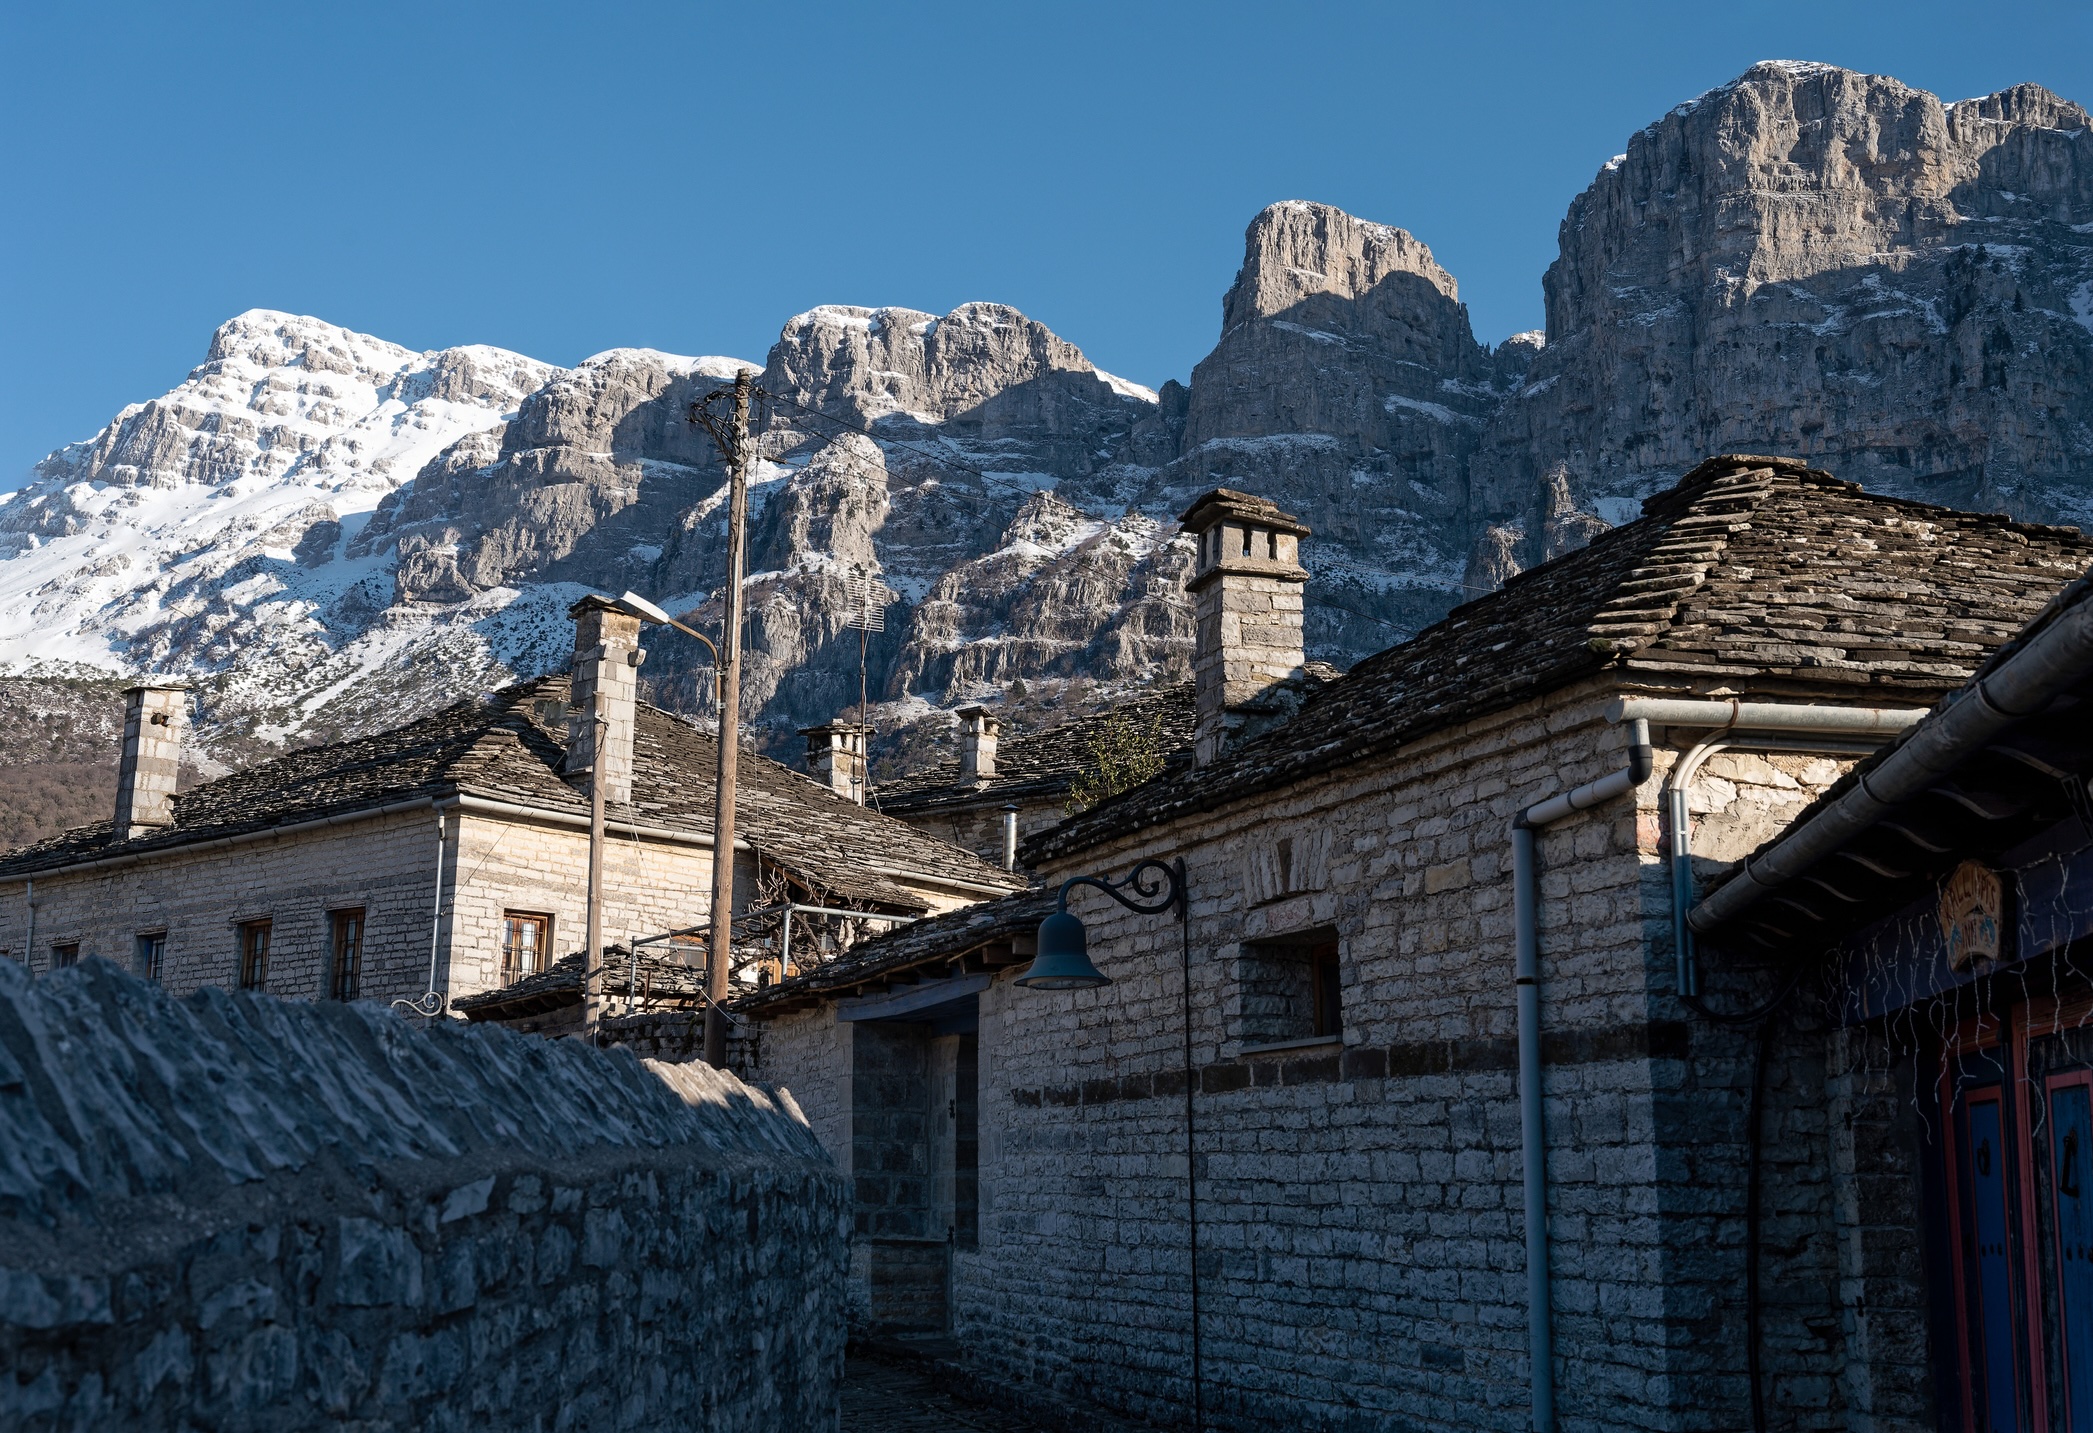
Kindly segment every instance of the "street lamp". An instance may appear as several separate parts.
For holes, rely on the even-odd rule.
[[[1066,909],[1070,892],[1081,885],[1098,889],[1137,914],[1177,913],[1181,937],[1181,997],[1190,1298],[1191,1377],[1194,1409],[1193,1433],[1204,1433],[1198,1254],[1198,1191],[1196,1169],[1189,901],[1184,862],[1149,859],[1137,863],[1122,879],[1114,880],[1107,876],[1076,876],[1061,883],[1055,911],[1039,923],[1035,959],[1016,985],[1045,990],[1095,989],[1113,982],[1091,962],[1087,949],[1087,932],[1081,920]]]
[[[646,621],[669,626],[703,644],[712,655],[715,674],[715,700],[716,706],[721,663],[718,647],[709,637],[671,616],[662,608],[631,590],[626,590],[616,603]]]

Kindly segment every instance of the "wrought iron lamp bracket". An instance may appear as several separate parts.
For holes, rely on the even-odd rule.
[[[1122,878],[1116,881],[1102,876],[1079,876],[1068,879],[1060,887],[1056,909],[1065,915],[1070,891],[1079,886],[1087,886],[1100,890],[1131,911],[1143,914],[1155,914],[1174,910],[1181,916],[1187,913],[1188,905],[1183,859],[1169,862],[1151,858],[1138,863]]]

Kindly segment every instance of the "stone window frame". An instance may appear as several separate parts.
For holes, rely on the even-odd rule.
[[[170,934],[166,926],[156,929],[140,931],[134,935],[134,952],[133,973],[143,979],[160,984],[165,978]]]
[[[81,938],[77,936],[49,940],[46,945],[50,953],[50,969],[61,969],[77,966],[86,954]],[[69,958],[60,960],[60,952],[70,952]]]
[[[1344,1043],[1345,1034],[1342,986],[1345,938],[1333,924],[1320,923],[1297,930],[1269,934],[1241,941],[1230,964],[1228,1032],[1240,1055]],[[1254,1008],[1277,993],[1293,1009],[1276,1013]],[[1290,986],[1279,993],[1268,989],[1278,979]]]
[[[329,906],[326,911],[328,998],[349,1003],[359,998],[368,937],[368,906],[360,905]],[[343,933],[350,918],[355,920],[354,957],[345,971],[345,945]]]
[[[247,917],[234,922],[235,940],[235,983],[238,990],[266,991],[269,964],[274,945],[274,918],[269,915]],[[263,935],[259,962],[251,966],[250,959],[253,953],[250,943],[251,936],[258,931]]]
[[[533,974],[550,969],[556,929],[556,912],[536,911],[503,908],[502,917],[502,930],[497,957],[500,985],[505,986]],[[541,933],[537,953],[537,967],[533,970],[517,969],[512,975],[509,964],[509,929],[510,921],[539,921]]]

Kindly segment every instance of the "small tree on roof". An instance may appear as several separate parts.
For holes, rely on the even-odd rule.
[[[1111,711],[1093,724],[1085,739],[1090,764],[1076,774],[1063,807],[1071,816],[1158,776],[1166,768],[1168,755],[1162,712],[1145,721],[1126,711]]]

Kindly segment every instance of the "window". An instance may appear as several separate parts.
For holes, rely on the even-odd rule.
[[[143,978],[157,983],[162,977],[167,937],[165,932],[139,934],[136,938],[136,972]]]
[[[1244,945],[1238,972],[1239,1039],[1251,1045],[1339,1038],[1342,1034],[1341,981],[1338,940],[1332,932],[1312,932],[1278,940]]]
[[[241,989],[258,990],[265,988],[272,924],[269,919],[244,922],[238,928],[239,972],[238,982]]]
[[[62,968],[77,965],[80,957],[80,945],[77,941],[54,943],[52,947],[52,968]]]
[[[358,998],[364,933],[364,913],[362,909],[329,912],[332,971],[330,994],[335,1000],[352,1001]]]
[[[504,913],[503,941],[501,956],[501,984],[506,985],[526,976],[543,972],[546,968],[550,937],[551,916],[547,915],[511,912]]]

